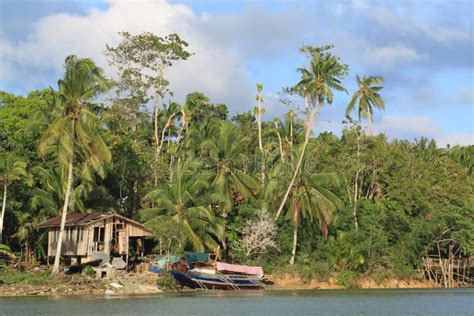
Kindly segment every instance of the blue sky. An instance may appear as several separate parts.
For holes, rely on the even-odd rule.
[[[255,82],[264,83],[266,116],[282,115],[288,108],[279,103],[278,93],[282,87],[294,84],[299,79],[295,69],[305,64],[306,60],[297,53],[302,44],[324,45],[335,44],[334,52],[350,67],[350,73],[344,83],[351,94],[356,88],[354,81],[355,74],[382,75],[386,81],[383,93],[388,110],[375,116],[375,130],[386,133],[391,138],[398,137],[413,140],[422,136],[434,137],[442,147],[447,144],[474,144],[474,132],[474,63],[473,2],[469,1],[282,1],[142,1],[121,0],[117,1],[1,0],[0,5],[0,89],[23,95],[32,89],[52,87],[61,75],[64,58],[70,54],[92,58],[112,76],[113,72],[102,53],[106,43],[117,44],[117,32],[125,30],[134,33],[149,31],[162,35],[176,32],[190,43],[190,49],[197,54],[169,71],[168,75],[177,100],[181,101],[188,92],[201,91],[210,96],[213,101],[227,103],[233,113],[249,110],[254,106]],[[321,110],[315,131],[329,130],[339,134],[345,106],[351,96],[339,93],[332,105]]]

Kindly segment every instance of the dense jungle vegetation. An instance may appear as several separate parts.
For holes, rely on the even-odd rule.
[[[231,116],[226,104],[216,104],[202,93],[189,91],[184,104],[164,101],[172,98],[165,72],[176,63],[191,62],[192,48],[176,34],[161,38],[149,33],[134,35],[123,32],[118,46],[106,46],[105,53],[116,74],[115,79],[106,78],[92,60],[73,56],[66,57],[64,75],[55,88],[31,91],[26,97],[0,91],[0,174],[3,202],[0,238],[4,252],[11,250],[28,262],[45,261],[46,234],[34,226],[47,218],[70,212],[113,211],[144,222],[155,232],[156,251],[180,253],[184,250],[219,252],[226,261],[246,263],[260,263],[268,272],[277,269],[295,269],[308,276],[315,273],[323,277],[335,273],[345,280],[362,273],[384,277],[408,277],[420,265],[422,257],[438,239],[453,239],[460,243],[466,255],[474,252],[473,146],[438,148],[433,140],[422,138],[413,143],[406,140],[388,140],[384,134],[373,135],[371,126],[374,111],[383,110],[383,78],[373,76],[356,76],[358,91],[347,91],[351,96],[340,137],[330,133],[312,134],[319,112],[330,106],[347,81],[348,67],[326,47],[304,46],[301,51],[309,61],[298,70],[302,79],[284,90],[282,107],[287,109],[285,116],[263,121],[265,103],[262,84],[256,85],[256,110]]]

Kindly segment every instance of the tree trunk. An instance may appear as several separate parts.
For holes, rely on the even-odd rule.
[[[3,231],[4,217],[6,209],[7,191],[8,186],[7,183],[6,179],[4,179],[4,191],[3,196],[2,209],[0,219],[0,244],[2,243],[3,239],[2,240],[3,235]]]
[[[292,162],[294,161],[293,148],[293,120],[290,120],[290,137],[289,141],[290,149],[290,157]]]
[[[291,256],[289,264],[292,265],[294,265],[296,256],[296,252],[298,237],[299,216],[299,206],[298,206],[296,207],[295,207],[294,224],[293,246],[292,249],[292,256]]]
[[[313,123],[314,124],[316,113],[316,108],[317,107],[313,106],[309,120],[306,124],[306,132],[304,141],[296,168],[295,169],[292,179],[281,203],[276,215],[275,220],[277,220],[280,215],[287,200],[290,192],[293,186],[302,164],[306,149],[308,143],[312,128]]]
[[[27,264],[30,264],[31,262],[31,253],[28,241],[26,239],[25,244],[25,255]]]
[[[186,119],[186,114],[184,110],[181,110],[182,116],[182,123],[178,132],[177,138],[176,141],[176,146],[174,151],[172,155],[171,155],[169,167],[169,181],[171,182],[173,179],[173,170],[174,162],[180,147],[182,135],[187,126]]]
[[[372,118],[370,110],[370,108],[368,108],[368,132],[368,136],[372,136]]]
[[[155,150],[155,159],[154,172],[153,170],[154,176],[154,186],[156,187],[158,183],[158,177],[157,173],[159,156],[159,144],[158,123],[158,101],[156,97],[154,99],[154,130]]]
[[[358,190],[359,192],[358,186],[360,169],[358,169],[356,173],[356,175],[354,185],[354,198],[353,211],[353,215],[355,226],[356,232],[358,229],[357,210],[358,202]]]
[[[263,152],[262,136],[261,119],[261,109],[260,100],[258,103],[257,124],[258,130],[259,150]]]
[[[358,230],[358,226],[357,211],[359,196],[359,186],[358,188],[359,180],[359,176],[361,171],[360,162],[360,134],[361,133],[357,132],[357,168],[358,168],[356,172],[354,186],[354,195],[353,202],[354,200],[353,211],[353,215],[355,226],[356,231]]]
[[[283,149],[281,136],[278,129],[278,125],[276,121],[275,123],[275,128],[277,129],[277,133],[279,144],[279,148],[282,161],[284,163],[285,161]]]
[[[258,131],[259,149],[261,153],[262,157],[261,174],[261,178],[262,188],[264,187],[265,183],[265,157],[262,140],[261,111],[261,102],[259,97],[258,104],[257,123]]]
[[[73,118],[71,124],[71,154],[68,160],[68,173],[67,186],[64,204],[62,212],[60,228],[57,244],[56,254],[53,267],[52,274],[53,276],[59,272],[59,268],[61,253],[62,244],[65,225],[68,207],[69,202],[72,190],[73,180],[73,168],[74,160],[75,140],[76,120],[77,119]]]

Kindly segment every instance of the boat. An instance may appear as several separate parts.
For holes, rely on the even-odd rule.
[[[231,290],[250,289],[260,289],[265,287],[265,285],[262,278],[254,276],[239,274],[225,274],[218,272],[213,274],[191,271],[181,272],[173,270],[169,273],[180,285],[192,288],[209,289],[227,289]]]
[[[201,289],[227,289],[231,290],[250,289],[260,289],[265,287],[263,269],[259,267],[232,264],[216,261],[210,263],[208,255],[206,258],[205,253],[187,253],[186,255],[186,261],[180,261],[174,265],[170,273],[177,283],[183,286]]]

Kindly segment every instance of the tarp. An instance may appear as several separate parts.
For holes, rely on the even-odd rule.
[[[179,261],[180,260],[178,256],[173,256],[167,257],[169,256],[165,256],[161,258],[156,260],[157,265],[161,268],[165,268],[166,264],[170,261],[171,264],[173,264]]]
[[[230,264],[222,262],[216,262],[216,269],[219,271],[223,271],[253,275],[261,277],[265,276],[262,267],[256,266],[250,266],[242,265]]]
[[[201,262],[209,262],[209,253],[193,252],[185,252],[185,255],[187,263],[192,264],[190,263]]]

